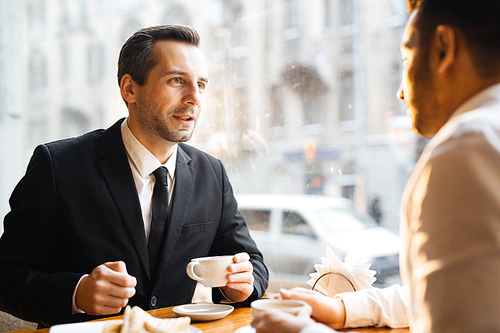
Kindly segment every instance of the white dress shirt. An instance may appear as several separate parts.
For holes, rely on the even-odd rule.
[[[409,285],[411,314],[410,323],[413,332],[500,332],[500,245],[500,84],[496,84],[478,93],[460,106],[445,125],[427,145],[410,178],[403,197],[404,211],[400,224],[402,240],[404,244],[401,271],[403,279]]]
[[[377,288],[364,290],[356,292],[338,294],[336,297],[340,297],[344,303],[346,310],[346,318],[345,327],[353,327],[376,326],[380,327],[387,326],[394,328],[408,327],[409,309],[409,295],[407,286],[393,285],[393,286],[381,289]]]
[[[500,289],[499,285],[500,277],[500,84],[496,84],[480,92],[461,105],[425,148],[408,181],[402,200],[404,208],[400,224],[400,232],[403,248],[400,258],[402,280],[408,285],[340,294],[346,308],[346,327],[358,327],[366,325],[400,327],[409,324],[413,333],[428,332],[500,332]],[[326,327],[313,331],[305,328],[300,333],[328,332]]]
[[[148,239],[151,221],[152,197],[155,182],[155,178],[152,172],[162,165],[155,156],[140,143],[131,132],[128,126],[128,118],[122,123],[121,130],[124,145],[127,151],[127,155],[134,180],[136,185],[138,196],[140,202],[146,236]],[[173,153],[164,165],[168,171],[169,207],[170,207],[171,200],[175,183],[175,171],[177,155],[177,145],[175,145]]]

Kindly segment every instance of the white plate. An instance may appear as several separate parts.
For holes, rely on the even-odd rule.
[[[242,327],[236,330],[234,333],[254,333],[256,332],[254,328],[250,326],[246,326]]]
[[[50,328],[49,333],[68,333],[72,332],[77,333],[102,333],[104,328],[105,323],[103,320],[98,322],[74,323],[69,324],[65,324],[55,325]]]
[[[50,328],[49,333],[102,333],[104,328],[105,321],[101,321],[97,322],[91,322],[79,323],[65,324],[55,325]],[[200,329],[193,326],[189,326],[189,333],[203,333]]]
[[[234,307],[229,305],[217,304],[187,304],[185,305],[177,306],[171,310],[179,316],[186,316],[190,317],[193,321],[205,321],[216,320],[224,317],[231,313],[234,309]]]

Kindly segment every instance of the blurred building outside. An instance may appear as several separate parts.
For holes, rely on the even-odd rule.
[[[402,191],[424,143],[413,132],[403,104],[396,99],[401,67],[399,44],[407,16],[403,0],[47,0],[0,1],[0,104],[0,211],[2,218],[8,211],[8,200],[13,188],[25,171],[27,162],[37,144],[78,135],[96,128],[106,128],[128,113],[120,96],[116,76],[116,63],[121,46],[134,31],[147,26],[161,24],[188,24],[199,31],[208,63],[211,83],[206,95],[206,104],[191,143],[221,159],[225,165],[236,193],[305,193],[338,195],[353,199],[360,210],[367,211],[373,198],[378,197],[384,205],[381,224],[397,232],[399,209]]]

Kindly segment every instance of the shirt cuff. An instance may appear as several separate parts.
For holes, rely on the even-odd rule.
[[[88,276],[88,274],[86,274],[82,276],[78,282],[74,290],[72,298],[72,313],[75,314],[81,314],[85,313],[85,312],[79,309],[76,305],[76,293],[80,283],[84,277]]]
[[[299,333],[327,333],[338,332],[322,324],[318,323],[313,323],[315,324],[310,324],[306,326],[299,331]]]
[[[370,300],[366,294],[362,292],[350,292],[346,293],[341,293],[336,295],[335,297],[341,298],[343,302],[345,307],[346,315],[344,327],[357,327],[372,326],[376,323],[373,322],[373,317],[370,304]]]

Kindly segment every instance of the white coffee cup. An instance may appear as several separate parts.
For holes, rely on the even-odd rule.
[[[222,256],[204,257],[191,259],[191,262],[187,265],[186,270],[189,277],[194,280],[199,282],[207,287],[221,287],[227,285],[227,276],[229,273],[228,266],[233,263],[233,255],[228,255],[226,256]]]
[[[254,301],[250,304],[252,312],[254,318],[255,317],[266,311],[270,309],[276,309],[295,315],[301,310],[307,306],[306,302],[300,300],[280,299],[262,299]]]

